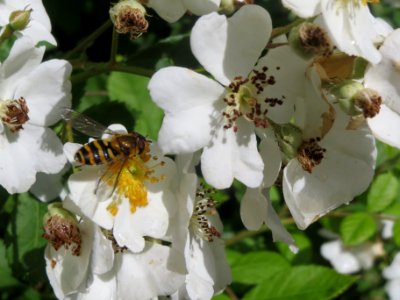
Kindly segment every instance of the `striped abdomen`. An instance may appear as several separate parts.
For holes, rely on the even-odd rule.
[[[83,145],[77,152],[74,157],[77,162],[84,165],[97,165],[109,162],[114,160],[120,153],[120,152],[113,148],[112,145],[111,140],[103,140],[99,139]]]

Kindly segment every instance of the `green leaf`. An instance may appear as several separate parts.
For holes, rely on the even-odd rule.
[[[224,294],[220,294],[220,295],[215,296],[211,299],[214,300],[230,300],[233,299],[228,296]]]
[[[400,217],[400,203],[396,202],[395,202],[383,211],[384,214],[390,215],[398,217]]]
[[[312,258],[312,244],[309,238],[304,232],[300,232],[298,233],[293,233],[292,236],[299,250],[297,253],[293,253],[290,249],[288,245],[282,242],[277,242],[275,245],[286,259],[291,262],[292,265],[297,264],[303,264],[310,263]]]
[[[3,240],[0,240],[0,290],[7,288],[18,286],[19,284],[18,280],[13,277],[11,269],[8,264],[6,258],[6,251],[5,247],[4,242]]]
[[[277,253],[264,251],[258,252],[253,252],[243,255],[238,259],[237,258],[232,266],[233,281],[236,282],[248,284],[254,284],[258,283],[271,276],[283,269],[289,269],[290,265],[286,259]]]
[[[380,175],[376,178],[372,184],[368,194],[367,201],[367,207],[369,211],[374,212],[379,212],[383,210],[393,203],[398,193],[399,187],[399,183],[395,176],[391,173],[387,173]]]
[[[28,193],[25,193],[13,198],[14,202],[13,221],[8,224],[6,240],[7,250],[7,258],[9,263],[17,277],[31,282],[36,283],[46,278],[45,273],[45,263],[43,258],[44,248],[47,242],[42,236],[43,231],[42,226],[42,222],[43,216],[47,209],[45,204],[30,197]]]
[[[400,219],[396,220],[393,226],[393,239],[397,246],[400,247],[400,220],[398,220]]]
[[[156,139],[161,125],[163,115],[163,111],[154,104],[151,99],[148,92],[147,87],[149,79],[145,77],[130,74],[115,72],[113,72],[109,78],[107,86],[110,98],[113,100],[117,100],[126,104],[128,108],[132,111],[135,117],[135,130],[144,135],[146,135],[153,139]]]
[[[303,300],[326,299],[331,299],[342,293],[356,281],[357,277],[348,276],[340,274],[329,268],[318,266],[298,266],[290,269],[282,270],[265,280],[259,284],[244,296],[243,300],[266,300],[270,299],[279,300],[295,300],[299,299]]]
[[[377,226],[376,222],[373,217],[369,214],[360,212],[361,213],[355,213],[344,218],[342,222],[340,227],[340,231],[344,244],[348,246],[355,245],[359,244],[369,239],[375,234],[377,230]]]

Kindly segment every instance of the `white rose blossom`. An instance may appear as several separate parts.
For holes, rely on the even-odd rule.
[[[367,118],[367,122],[375,137],[383,142],[395,147],[400,148],[400,131],[397,129],[400,128],[400,56],[399,52],[400,44],[400,28],[390,34],[386,39],[384,43],[379,50],[382,55],[382,60],[379,64],[369,66],[364,77],[364,83],[365,87],[376,91],[382,99],[382,103],[378,114],[371,118]]]
[[[357,246],[349,247],[344,247],[343,243],[339,240],[335,240],[322,244],[321,249],[321,255],[330,262],[337,272],[344,274],[350,274],[358,272],[362,270],[366,270],[370,269],[373,265],[374,261],[377,256],[383,255],[384,252],[382,243],[372,243],[368,242]]]
[[[400,253],[397,253],[394,258],[391,264],[383,270],[383,277],[389,281],[385,284],[385,289],[388,295],[390,300],[399,300],[400,298]]]
[[[289,9],[295,14],[302,18],[309,18],[321,15],[316,21],[324,27],[330,35],[335,45],[342,51],[350,55],[361,56],[373,64],[379,63],[381,55],[374,44],[380,40],[381,28],[381,24],[370,12],[368,5],[368,1],[361,0],[351,1],[323,0],[311,0],[307,1],[297,0],[282,0],[283,5]]]
[[[346,130],[348,118],[338,107],[331,107],[322,96],[321,83],[316,72],[313,68],[309,73],[308,83],[305,87],[306,94],[304,99],[298,103],[297,107],[296,123],[302,131],[302,143],[295,158],[291,159],[286,166],[283,173],[283,192],[285,200],[296,223],[300,229],[304,229],[310,224],[330,211],[343,204],[348,203],[355,197],[367,189],[373,177],[376,157],[376,149],[374,139],[367,126],[363,125],[358,130]],[[332,109],[336,110],[332,128],[326,125],[332,117]]]
[[[21,31],[17,32],[17,36],[26,36],[30,37],[33,41],[35,45],[41,41],[45,41],[53,45],[58,45],[55,39],[51,33],[51,25],[50,20],[43,5],[42,0],[0,0],[0,26],[3,26],[9,23],[9,17],[12,12],[16,11],[27,10],[31,9],[32,10],[29,23],[26,28]]]
[[[210,197],[210,192],[203,187],[199,187],[199,181],[193,167],[186,166],[192,155],[186,156],[177,156],[177,163],[179,172],[175,182],[178,205],[178,210],[177,215],[171,226],[172,246],[180,255],[175,258],[179,260],[183,255],[185,261],[186,269],[185,284],[171,297],[174,299],[211,299],[213,295],[220,293],[232,280],[229,266],[225,254],[224,243],[220,236],[222,232],[222,224],[215,207],[214,201]]]
[[[150,79],[149,88],[153,101],[164,110],[165,116],[159,134],[159,144],[164,153],[192,153],[203,148],[201,159],[201,167],[203,175],[208,183],[217,188],[228,188],[235,178],[252,188],[260,186],[263,176],[263,162],[257,148],[255,128],[266,129],[269,117],[276,122],[287,122],[293,113],[296,96],[296,80],[288,89],[283,89],[288,79],[278,81],[288,75],[291,80],[298,69],[297,64],[290,60],[294,69],[282,68],[281,59],[290,58],[288,47],[272,51],[258,61],[260,54],[266,47],[272,28],[270,17],[267,11],[256,5],[245,5],[230,18],[213,13],[200,18],[193,28],[191,38],[192,51],[200,63],[217,80],[214,80],[185,68],[169,67],[160,70]]]
[[[139,155],[127,158],[123,168],[119,170],[111,170],[117,177],[116,186],[104,183],[105,189],[102,196],[96,193],[102,176],[107,172],[108,164],[96,165],[81,165],[81,171],[71,175],[68,180],[69,196],[76,206],[80,207],[81,213],[105,229],[112,230],[115,238],[119,245],[128,247],[132,252],[141,252],[145,246],[144,235],[158,239],[164,237],[169,225],[169,220],[174,214],[176,210],[175,200],[170,188],[170,182],[174,177],[176,172],[174,162],[160,153],[156,145],[152,143],[148,152],[144,153],[145,157]],[[83,145],[67,143],[64,149],[71,162],[75,153]],[[121,125],[116,124],[108,127],[112,130],[123,133],[127,130]]]
[[[61,143],[54,132],[48,127],[56,123],[60,119],[59,108],[70,106],[71,97],[70,93],[71,85],[68,79],[72,68],[67,61],[54,59],[41,63],[45,51],[44,47],[36,48],[30,38],[24,37],[16,40],[7,58],[0,66],[0,154],[2,158],[0,162],[0,183],[9,193],[26,192],[34,183],[38,172],[52,174],[59,173],[66,163],[66,159],[63,153]]]
[[[114,239],[111,232],[103,229],[88,219],[82,218],[78,225],[79,230],[74,232],[79,234],[79,248],[73,243],[61,246],[56,250],[52,243],[47,246],[45,254],[46,264],[46,271],[55,294],[58,299],[133,299],[137,300],[148,299],[162,295],[171,295],[183,284],[184,278],[183,272],[184,268],[182,260],[176,261],[174,265],[169,264],[170,257],[177,257],[176,251],[170,247],[155,243],[146,242],[142,252],[134,254],[125,247],[120,247]],[[65,204],[73,208],[73,203],[66,199]]]
[[[207,14],[218,10],[221,0],[171,0],[167,1],[161,0],[149,0],[146,6],[154,9],[160,17],[171,23],[175,22],[179,19],[188,11],[193,14],[198,16]]]

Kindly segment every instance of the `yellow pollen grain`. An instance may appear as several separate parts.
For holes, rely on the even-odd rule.
[[[112,201],[114,202],[110,203],[107,207],[108,212],[109,211],[112,216],[116,216],[118,212],[118,207],[116,203],[117,202]]]

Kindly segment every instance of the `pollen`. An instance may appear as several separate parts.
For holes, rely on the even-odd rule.
[[[324,154],[327,150],[319,145],[320,138],[312,138],[307,141],[304,141],[298,151],[297,158],[303,169],[304,170],[309,173],[312,173],[313,168],[321,163],[324,157]]]
[[[114,216],[118,213],[119,205],[122,201],[129,201],[130,207],[130,211],[133,215],[138,207],[145,207],[148,203],[148,191],[146,185],[149,184],[156,183],[165,178],[165,175],[160,175],[156,176],[155,173],[156,169],[163,166],[165,162],[161,161],[151,166],[149,162],[153,162],[149,153],[138,156],[133,156],[126,159],[122,167],[114,166],[113,174],[118,177],[115,186],[115,190],[113,194],[113,200],[106,209]],[[107,183],[111,186],[115,179],[110,179]]]
[[[0,101],[0,119],[13,133],[23,129],[23,125],[29,120],[28,114],[29,110],[26,101],[23,97],[18,98],[20,99]]]

